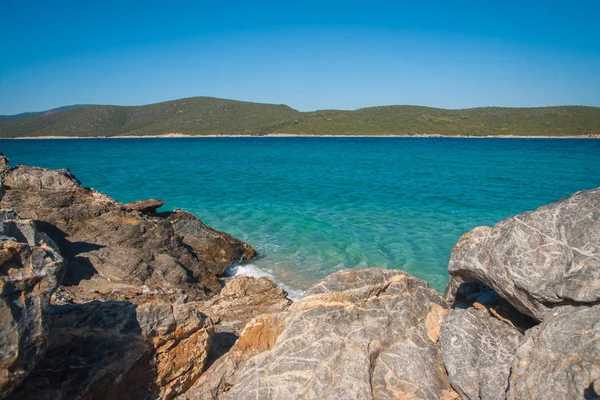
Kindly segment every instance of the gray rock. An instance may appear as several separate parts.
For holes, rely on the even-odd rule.
[[[37,167],[32,167],[18,166],[7,173],[4,179],[4,185],[8,188],[15,190],[26,190],[24,191],[37,190],[67,191],[80,189],[81,183],[74,177],[68,169],[50,170]]]
[[[285,327],[271,350],[258,354],[250,360],[248,366],[228,393],[227,399],[374,399],[410,398],[419,399],[439,399],[452,393],[443,365],[437,342],[442,317],[447,312],[444,301],[427,283],[401,271],[374,269],[343,270],[329,276],[310,290],[305,297],[291,306],[284,320]]]
[[[454,283],[448,291],[456,290],[457,283],[478,280],[489,286],[521,312],[541,321],[551,307],[569,304],[591,304],[600,301],[600,189],[578,192],[569,197],[531,212],[527,212],[504,220],[493,227],[479,227],[465,234],[454,247],[448,269]],[[447,299],[453,299],[453,293],[447,293]]]
[[[525,340],[517,351],[512,370],[507,399],[600,399],[600,306],[588,307],[563,306],[555,309],[546,314],[543,322],[526,333]]]
[[[6,397],[22,382],[45,353],[47,346],[48,324],[48,312],[51,295],[57,288],[64,273],[64,263],[54,243],[44,234],[37,231],[32,220],[1,220],[0,225],[0,398]]]
[[[444,362],[452,387],[465,399],[473,400],[478,399],[500,400],[505,398],[511,365],[522,335],[519,331],[505,322],[500,321],[485,308],[478,310],[474,308],[454,309],[444,318],[440,334],[440,341]]]

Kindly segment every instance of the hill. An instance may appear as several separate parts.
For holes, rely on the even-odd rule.
[[[275,128],[274,131],[293,134],[369,135],[376,134],[420,135],[424,134],[485,136],[490,135],[547,136],[595,135],[600,134],[600,108],[594,107],[568,106],[533,108],[507,108],[493,107],[452,110],[414,106],[385,106],[367,108],[351,111],[326,110],[310,113],[294,123]]]
[[[94,106],[14,121],[0,123],[0,137],[47,136],[75,136],[88,137],[92,136],[157,135],[172,133],[181,133],[197,135],[239,133],[244,134],[259,133],[274,125],[298,118],[301,113],[286,106],[245,102],[204,97],[195,97],[141,106]]]
[[[18,114],[10,115],[0,115],[0,122],[3,121],[13,120],[20,119],[28,118],[33,116],[37,116],[50,114],[69,110],[74,109],[87,107],[92,106],[87,104],[77,104],[75,105],[64,106],[48,110],[36,112],[26,112]]]
[[[579,136],[600,135],[600,107],[566,106],[531,108],[507,108],[493,107],[452,110],[415,106],[386,106],[365,108],[351,111],[335,110],[326,110],[311,112],[301,112],[284,105],[254,103],[205,97],[195,97],[141,106],[91,106],[9,121],[0,121],[0,137],[63,136],[91,137],[96,136],[144,136],[176,133],[199,136],[229,134],[252,135],[282,134],[303,135],[444,135],[492,136],[497,135],[532,136]]]

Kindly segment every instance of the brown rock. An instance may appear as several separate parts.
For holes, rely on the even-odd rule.
[[[227,395],[230,388],[236,383],[251,357],[271,349],[275,344],[277,339],[283,331],[284,325],[284,314],[280,313],[264,314],[254,318],[245,327],[236,343],[228,353],[216,361],[194,384],[190,389],[177,399],[182,400],[210,400],[222,398]]]
[[[147,200],[138,201],[125,204],[125,207],[132,210],[140,212],[144,214],[152,214],[156,213],[157,209],[161,207],[165,204],[165,200],[152,199]]]
[[[427,315],[426,319],[426,323],[427,335],[430,340],[435,343],[438,341],[442,323],[444,317],[448,314],[449,310],[441,306],[434,304],[431,310]]]
[[[236,239],[225,233],[217,231],[208,226],[203,224],[201,220],[197,218],[190,213],[179,210],[164,215],[171,224],[175,233],[185,245],[189,246],[197,254],[202,255],[202,260],[205,268],[215,275],[220,275],[224,274],[226,269],[235,263],[254,258],[257,254],[255,250],[250,246]]]
[[[240,275],[236,275],[227,281],[219,295],[202,303],[202,312],[211,317],[215,323],[217,332],[231,332],[237,336],[250,320],[259,315],[269,313],[275,313],[287,310],[292,302],[287,297],[287,293],[268,278],[264,277],[258,278]]]
[[[0,206],[14,208],[22,217],[34,219],[38,228],[49,235],[57,244],[68,263],[64,285],[76,288],[71,291],[73,298],[81,302],[101,298],[100,294],[123,289],[129,292],[140,292],[147,286],[150,290],[178,294],[186,293],[192,299],[202,299],[219,292],[221,288],[216,277],[234,263],[252,257],[256,254],[251,247],[227,234],[213,230],[189,213],[173,212],[149,216],[133,210],[93,190],[83,188],[68,170],[55,171],[31,167],[17,167],[6,172],[3,177],[5,191]]]
[[[104,302],[94,301],[83,304],[56,306],[52,308],[48,351],[20,388],[12,394],[14,399],[87,399],[91,400],[110,399],[170,399],[187,390],[200,375],[205,365],[212,334],[212,322],[198,311],[195,303],[175,305],[158,301],[137,305],[125,302]]]

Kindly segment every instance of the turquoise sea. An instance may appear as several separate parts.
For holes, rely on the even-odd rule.
[[[0,149],[11,159],[11,165],[24,164],[55,168],[69,168],[86,186],[95,188],[122,202],[151,198],[167,199],[166,209],[181,208],[192,212],[207,224],[245,240],[260,252],[260,258],[238,268],[243,273],[270,275],[296,295],[326,275],[342,268],[377,267],[401,269],[427,280],[439,291],[443,291],[447,278],[446,269],[452,247],[463,233],[479,225],[492,225],[504,218],[554,201],[575,191],[600,186],[600,140],[568,139],[361,138],[262,138],[1,140]]]

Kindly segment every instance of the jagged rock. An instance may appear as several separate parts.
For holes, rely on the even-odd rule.
[[[404,272],[378,269],[358,269],[341,271],[329,276],[311,289],[304,298],[293,304],[284,320],[284,328],[272,349],[254,356],[229,392],[227,399],[280,399],[284,398],[305,399],[331,399],[408,398],[437,399],[452,395],[438,346],[433,340],[439,327],[435,327],[435,321],[439,321],[446,304],[427,283]]]
[[[257,253],[252,247],[222,232],[217,231],[203,224],[203,222],[190,213],[179,210],[170,213],[164,214],[172,226],[176,235],[181,239],[183,243],[191,248],[195,253],[203,256],[204,267],[216,275],[222,275],[228,267],[238,262],[256,257]]]
[[[8,164],[9,163],[9,159],[1,152],[0,153],[0,176],[5,172],[9,170],[10,168]]]
[[[525,340],[516,352],[509,384],[508,399],[600,399],[600,306],[588,307],[562,306],[547,313],[543,322],[526,333]]]
[[[21,219],[18,215],[14,210],[0,209],[0,220],[4,221],[5,220],[19,220]]]
[[[227,234],[213,230],[189,213],[181,212],[171,212],[153,215],[145,215],[119,203],[93,190],[83,188],[68,170],[56,171],[32,167],[17,167],[5,172],[3,179],[6,190],[0,206],[16,210],[21,217],[34,219],[38,228],[49,235],[59,247],[68,264],[64,284],[73,288],[71,295],[81,302],[99,298],[106,299],[100,295],[119,290],[135,293],[141,292],[144,285],[151,289],[175,293],[186,293],[193,299],[201,299],[218,292],[221,288],[215,275],[222,273],[226,268],[238,261],[255,256],[255,252],[251,247]]]
[[[27,191],[41,190],[60,191],[70,191],[79,189],[81,186],[80,182],[74,177],[68,169],[50,170],[37,167],[17,166],[9,171],[6,175],[4,182],[5,186],[14,190]]]
[[[156,368],[156,384],[159,390],[159,399],[170,399],[187,390],[200,375],[204,369],[209,353],[211,339],[213,332],[212,321],[199,311],[199,303],[173,304],[161,302],[151,302],[139,306],[137,312],[137,320],[145,336],[152,338],[154,361]]]
[[[51,295],[59,284],[64,272],[64,263],[54,243],[44,234],[37,231],[32,220],[10,220],[2,219],[0,225],[0,399],[8,396],[26,377],[46,351],[48,330],[48,311]],[[14,213],[4,212],[3,217],[16,217]]]
[[[215,332],[209,357],[210,367],[181,399],[215,399],[227,392],[236,380],[249,358],[260,352],[270,349],[282,329],[282,311],[286,311],[292,302],[287,298],[287,293],[266,277],[259,278],[237,275],[228,280],[221,292],[210,300],[201,303],[200,309],[215,322]]]
[[[477,302],[481,304],[494,304],[499,302],[501,298],[495,291],[479,281],[475,281],[463,282],[461,278],[457,277],[451,277],[445,289],[444,298],[448,304],[462,303],[459,306],[470,306],[472,303]]]
[[[151,214],[156,213],[157,209],[161,207],[165,204],[165,200],[151,199],[147,199],[149,200],[138,201],[125,204],[126,208],[146,214]]]
[[[4,194],[4,190],[5,191],[2,177],[10,168],[8,165],[9,160],[1,151],[0,154],[0,199],[1,201]]]
[[[505,398],[505,394],[508,384],[508,379],[515,352],[523,335],[514,327],[505,322],[501,321],[484,306],[480,306],[479,310],[475,308],[461,309],[454,309],[445,317],[441,328],[440,339],[444,363],[452,386],[464,399],[473,400],[478,399],[500,400]]]
[[[247,323],[253,318],[261,314],[282,312],[286,310],[292,302],[287,297],[287,293],[268,278],[264,277],[257,278],[248,276],[238,275],[228,280],[219,295],[202,303],[202,312],[210,316],[217,326],[217,331],[227,331],[238,335]]]
[[[178,400],[212,400],[222,398],[227,395],[228,391],[237,381],[241,373],[247,365],[249,359],[258,354],[271,349],[282,332],[284,326],[283,322],[284,314],[279,312],[272,314],[264,314],[254,318],[246,325],[239,338],[229,352],[215,362],[194,384],[190,389],[178,398]]]
[[[195,303],[175,305],[159,301],[137,305],[125,302],[106,302],[94,301],[89,303],[58,306],[52,308],[48,351],[20,388],[12,394],[14,399],[128,399],[170,399],[187,390],[200,375],[205,365],[212,334],[212,322],[198,311]]]
[[[600,300],[600,188],[592,190],[578,192],[569,197],[531,212],[527,212],[504,220],[493,227],[479,227],[465,234],[454,247],[448,269],[452,277],[456,279],[450,291],[455,290],[461,282],[480,281],[490,287],[521,312],[541,321],[550,308],[567,304],[592,304]],[[447,298],[452,300],[453,294],[448,293]]]

